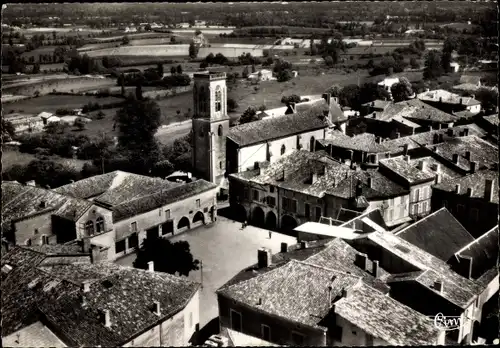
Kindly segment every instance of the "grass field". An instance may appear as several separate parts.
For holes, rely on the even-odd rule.
[[[36,98],[10,103],[4,106],[4,109],[7,115],[12,110],[19,112],[31,114],[36,114],[43,111],[50,112],[54,112],[58,109],[63,108],[70,109],[81,108],[89,102],[98,103],[102,105],[118,102],[123,99],[112,97],[99,98],[92,96],[78,96],[56,95],[47,95]]]
[[[26,153],[22,153],[16,150],[10,149],[4,149],[2,152],[2,171],[6,171],[16,164],[23,165],[27,165],[32,161],[36,159],[35,155]],[[69,165],[80,171],[84,165],[87,161],[80,160],[76,159],[70,159],[62,158],[58,156],[51,156],[51,160],[64,164]]]
[[[58,47],[62,47],[67,49],[70,47],[66,46],[42,46],[40,47],[28,52],[24,52],[21,57],[26,57],[28,60],[30,57],[34,57],[36,63],[39,61],[39,55],[43,55],[48,54],[52,56],[54,52],[54,50]]]

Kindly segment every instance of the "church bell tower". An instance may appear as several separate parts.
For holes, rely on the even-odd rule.
[[[220,184],[225,172],[225,150],[226,136],[229,130],[229,118],[227,115],[227,94],[226,77],[225,73],[200,73],[194,75],[193,100],[194,110],[192,124],[193,136],[192,165],[197,176],[213,183]]]

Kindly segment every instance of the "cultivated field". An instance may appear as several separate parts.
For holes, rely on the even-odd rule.
[[[2,171],[5,172],[6,171],[16,164],[21,165],[26,165],[37,158],[34,154],[22,153],[16,150],[10,149],[3,149],[2,154]],[[87,163],[87,161],[80,160],[76,159],[70,159],[62,158],[58,156],[51,156],[50,159],[62,164],[68,165],[80,171],[85,163]]]
[[[99,98],[92,96],[79,96],[57,95],[46,95],[41,97],[9,103],[9,104],[3,105],[6,117],[12,110],[15,112],[31,114],[37,114],[44,111],[49,112],[55,112],[56,110],[61,108],[70,109],[82,108],[86,104],[90,102],[95,103],[99,103],[100,105],[104,105],[122,101],[122,98],[110,97]]]

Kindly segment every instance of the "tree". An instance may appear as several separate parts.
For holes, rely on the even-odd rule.
[[[147,31],[151,31],[152,29],[150,24],[148,24],[150,23],[146,24],[144,28],[146,32]]]
[[[173,65],[170,69],[170,71],[171,75],[175,75],[176,73],[176,69]]]
[[[257,110],[256,109],[252,107],[248,107],[242,115],[239,120],[240,124],[249,123],[255,121],[257,121],[261,119],[257,114]]]
[[[176,69],[177,74],[182,74],[183,72],[182,66],[180,65],[178,65]]]
[[[162,177],[166,177],[172,174],[175,170],[175,168],[173,164],[168,160],[164,160],[158,162],[154,164],[151,174],[155,176]]]
[[[103,119],[105,116],[104,112],[100,110],[96,115],[96,118],[99,119]]]
[[[279,72],[277,76],[277,81],[280,82],[284,82],[288,81],[292,78],[292,74],[290,70],[283,70]]]
[[[163,272],[171,274],[176,274],[187,277],[191,271],[195,271],[199,269],[199,261],[194,259],[188,242],[182,241],[172,243],[170,240],[156,237],[147,237],[144,241],[141,247],[137,253],[137,257],[134,262],[134,268],[147,269],[149,260],[154,262],[154,270],[157,272]]]
[[[300,96],[296,95],[297,94],[293,94],[288,96],[283,96],[281,100],[281,103],[286,104],[293,102],[296,103],[300,103],[301,100]]]
[[[175,36],[172,36],[170,39],[170,43],[172,44],[176,43],[176,39]]]
[[[81,118],[77,118],[74,122],[74,126],[80,131],[84,130],[86,128],[86,124],[84,120]]]
[[[2,128],[2,142],[9,141],[10,141],[14,138],[15,134],[15,128],[11,122],[6,120],[3,117],[1,122]]]
[[[233,112],[234,111],[238,108],[238,104],[237,103],[234,99],[230,98],[228,98],[227,101],[227,108],[229,112]]]
[[[195,59],[197,57],[199,50],[198,46],[191,42],[189,46],[189,56],[191,59]]]
[[[246,65],[242,73],[242,77],[244,78],[248,78],[249,74],[249,71],[247,66]]]
[[[499,91],[486,88],[481,88],[475,92],[475,99],[481,102],[482,108],[487,112],[494,112],[496,108],[498,105],[498,92]]]
[[[420,65],[416,58],[412,57],[411,59],[410,57],[410,65],[412,69],[419,69],[420,67]]]
[[[441,60],[438,52],[434,51],[429,51],[427,54],[425,61],[424,73],[423,74],[424,79],[429,80],[435,79],[442,75],[443,71],[441,63]]]
[[[159,63],[157,67],[158,73],[158,74],[161,78],[162,76],[163,78],[164,72],[163,64]]]
[[[409,81],[406,77],[401,77],[399,83],[394,84],[391,88],[391,92],[394,102],[398,102],[402,101],[407,100],[414,94],[411,83]]]
[[[52,34],[53,40],[56,40],[57,36],[57,35],[56,31],[53,31]]]
[[[330,67],[333,66],[334,62],[333,64],[333,58],[331,56],[327,56],[323,59],[325,60],[325,64]]]
[[[443,50],[441,54],[441,66],[443,70],[445,73],[449,73],[451,71],[451,67],[450,65],[452,61],[451,55],[451,51],[447,51]]]
[[[122,44],[125,45],[129,44],[130,41],[128,36],[124,36],[122,39]]]
[[[339,97],[340,93],[342,89],[343,88],[338,85],[333,85],[324,92],[329,94],[333,97]]]
[[[35,63],[33,66],[32,74],[33,72],[33,74],[37,74],[40,73],[40,65],[39,63]]]
[[[201,34],[202,34],[201,30],[197,29],[195,32],[195,36],[197,36]]]
[[[126,156],[139,172],[146,172],[160,159],[160,152],[158,144],[155,138],[155,134],[161,123],[161,110],[157,103],[148,99],[134,101],[133,99],[127,101],[125,105],[117,112],[115,119],[119,131],[118,138],[119,148],[122,149]]]
[[[255,65],[253,63],[252,65],[252,73],[255,73],[256,71]]]

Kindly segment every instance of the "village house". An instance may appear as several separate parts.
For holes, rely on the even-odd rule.
[[[47,112],[41,112],[41,113],[37,115],[37,116],[41,118],[44,126],[50,123],[59,122],[60,122],[60,118],[51,113]]]
[[[159,346],[187,346],[198,329],[199,317],[199,284],[163,272],[154,272],[153,263],[149,265],[149,271],[120,266],[109,262],[96,262],[84,254],[65,246],[51,246],[47,248],[14,247],[1,257],[2,292],[2,345],[12,347],[34,346],[55,347],[80,346],[108,347]]]
[[[34,133],[43,131],[44,125],[43,119],[37,116],[25,114],[14,113],[12,114],[4,115],[6,121],[10,122],[13,126],[16,134],[29,133]]]
[[[453,113],[463,111],[467,111],[473,114],[478,114],[481,110],[481,103],[473,97],[462,97],[459,95],[446,91],[447,90],[437,89],[439,90],[428,91],[418,94],[417,97],[420,100],[441,110],[449,113]]]
[[[105,235],[97,235],[99,226],[90,220],[82,224],[85,229],[85,236],[92,236],[91,241],[110,246],[110,260],[135,251],[146,237],[154,237],[169,236],[183,232],[199,226],[215,222],[217,217],[216,198],[217,186],[202,179],[182,184],[154,178],[118,171],[109,173],[88,178],[58,188],[53,190],[68,197],[78,197],[99,206],[112,211],[111,232]]]
[[[491,114],[493,115],[482,116],[475,119],[475,123],[480,127],[485,130],[487,135],[483,138],[490,141],[494,144],[498,144],[498,136],[499,118],[498,114]]]
[[[259,71],[254,73],[249,74],[248,79],[253,80],[265,81],[269,81],[275,79],[274,77],[273,79],[273,74],[271,70],[270,70],[263,69]]]
[[[450,62],[450,68],[453,73],[455,73],[459,72],[460,68],[460,64],[456,62]]]
[[[451,180],[447,180],[433,186],[432,203],[432,209],[436,210],[442,207],[446,207],[457,219],[473,236],[478,237],[493,227],[498,223],[498,169],[496,170],[481,170],[468,175]]]
[[[195,34],[192,39],[192,42],[199,47],[205,47],[209,45],[209,43],[208,41],[203,34],[204,33],[198,33],[200,34]]]
[[[400,82],[399,78],[395,77],[396,78],[392,78],[388,77],[390,78],[386,78],[382,81],[377,84],[379,86],[385,89],[389,94],[392,100],[392,95],[391,90],[392,86]]]
[[[479,76],[474,76],[462,75],[460,79],[459,85],[453,86],[453,89],[460,91],[468,91],[473,92],[481,88],[481,77]]]

